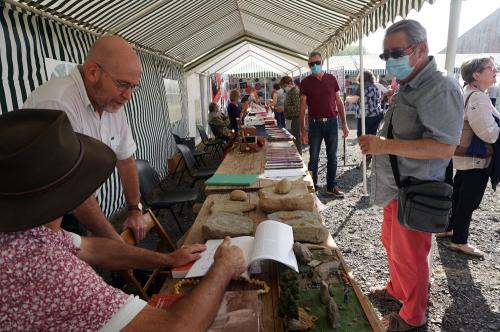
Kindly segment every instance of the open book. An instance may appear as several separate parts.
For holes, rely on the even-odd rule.
[[[236,237],[231,239],[231,244],[241,248],[245,257],[247,268],[254,262],[266,259],[271,259],[280,262],[298,272],[298,267],[295,255],[293,251],[293,245],[294,241],[292,227],[280,222],[269,220],[261,222],[258,226],[255,233],[255,237],[247,236]],[[187,274],[185,278],[199,277],[203,276],[207,273],[214,261],[214,255],[217,248],[224,240],[210,240],[206,241],[207,249],[201,254],[201,258],[195,262]],[[242,273],[242,277],[249,278],[248,271]]]

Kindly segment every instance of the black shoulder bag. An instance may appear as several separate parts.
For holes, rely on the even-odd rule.
[[[401,182],[397,158],[395,155],[389,155],[393,174],[396,183],[398,187],[398,222],[403,226],[411,230],[433,233],[437,233],[446,231],[448,225],[452,207],[452,197],[453,189],[452,182],[453,168],[451,160],[446,170],[446,177],[444,182],[440,181],[425,181],[410,177]],[[387,138],[393,139],[393,131],[392,120],[393,112],[389,122]]]

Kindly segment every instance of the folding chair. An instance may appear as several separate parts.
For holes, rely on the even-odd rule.
[[[204,158],[207,153],[206,151],[199,151],[195,149],[193,150],[191,146],[190,149],[196,162],[198,166],[202,166],[200,165],[206,166],[205,161],[204,163]],[[185,144],[184,140],[178,135],[173,133],[172,134],[176,143],[176,145],[179,144]],[[172,173],[172,176],[174,176],[182,161],[182,157],[181,159],[179,159]],[[181,173],[180,177],[181,179],[185,171],[185,169],[183,169]]]
[[[209,139],[209,138],[203,126],[199,125],[196,126],[201,138],[204,145],[204,151],[209,152],[210,150],[213,156],[213,153],[217,153],[220,157],[223,152],[223,146],[224,146],[226,142],[224,140],[220,139]]]
[[[170,252],[176,250],[177,248],[175,244],[166,232],[151,210],[148,209],[143,216],[143,223],[146,225],[147,233],[152,229],[156,232],[160,239],[157,244],[156,251],[160,252],[166,247]],[[155,282],[156,278],[163,272],[158,268],[152,271],[144,286],[139,282],[135,276],[127,271],[120,271],[121,276],[125,279],[125,281],[135,289],[140,297],[145,301],[149,301],[149,296],[147,295],[147,291],[151,285]],[[128,228],[120,234],[125,243],[132,245],[136,245],[136,241],[133,232]]]
[[[194,187],[195,183],[200,180],[205,180],[209,178],[214,175],[217,169],[205,168],[195,168],[195,162],[194,158],[191,153],[190,148],[183,144],[178,144],[177,146],[183,158],[188,174],[193,180],[192,185],[191,183],[191,188]]]
[[[140,191],[142,199],[146,205],[156,212],[165,209],[169,210],[177,224],[182,235],[184,232],[180,224],[179,219],[174,209],[174,205],[181,205],[180,211],[181,213],[185,203],[189,203],[192,207],[192,202],[198,198],[198,191],[191,189],[175,188],[175,190],[167,190],[163,188],[158,174],[151,166],[147,160],[136,160],[136,165],[139,177]],[[153,197],[151,194],[158,186],[162,191]]]

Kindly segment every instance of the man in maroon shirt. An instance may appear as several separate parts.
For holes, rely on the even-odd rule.
[[[343,103],[340,98],[339,91],[339,87],[336,79],[333,75],[322,72],[322,65],[323,63],[321,54],[317,52],[311,52],[308,63],[312,73],[300,83],[300,115],[301,137],[306,138],[305,122],[304,124],[306,104],[308,108],[309,130],[307,135],[310,147],[310,157],[308,168],[312,173],[314,185],[317,190],[318,186],[318,168],[319,156],[322,140],[325,140],[327,156],[327,184],[326,193],[342,199],[345,195],[338,187],[336,181],[337,156],[338,136],[338,127],[337,114],[339,115],[342,125],[343,137],[347,137],[349,133]]]

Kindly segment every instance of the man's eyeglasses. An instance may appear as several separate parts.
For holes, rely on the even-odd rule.
[[[114,78],[113,77],[110,73],[99,64],[96,65],[101,69],[101,70],[107,74],[116,87],[118,89],[123,92],[129,89],[133,92],[138,90],[140,86],[137,84],[133,85],[130,83],[122,80],[118,80]]]
[[[399,48],[388,50],[384,50],[384,52],[383,53],[379,55],[379,58],[384,61],[386,61],[390,58],[396,59],[404,56],[412,54],[415,48],[418,44],[419,43],[411,45],[407,48]]]
[[[320,65],[323,63],[320,61],[315,61],[313,62],[309,62],[308,65],[309,67],[313,67],[315,65]]]

